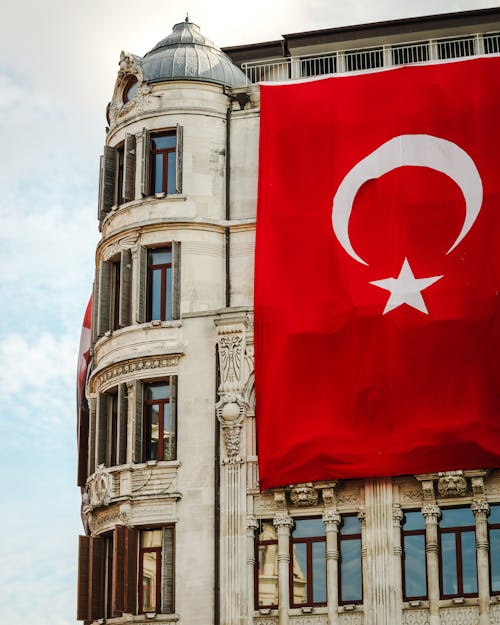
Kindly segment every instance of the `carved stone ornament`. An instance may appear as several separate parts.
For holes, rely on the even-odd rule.
[[[471,484],[472,492],[474,497],[484,497],[485,493],[485,487],[483,477],[471,477]]]
[[[120,117],[123,117],[135,107],[140,106],[140,110],[143,110],[145,103],[145,99],[151,92],[151,88],[144,81],[144,76],[141,63],[141,57],[122,51],[120,56],[119,68],[112,101],[109,107],[109,122],[112,127],[117,122]],[[138,89],[132,98],[127,102],[123,102],[123,93],[131,77],[136,78],[138,85]]]
[[[336,496],[335,489],[336,483],[332,483],[332,486],[323,488],[321,492],[324,505],[328,507],[329,506],[335,506],[336,502]]]
[[[290,494],[290,498],[291,502],[294,506],[301,507],[313,506],[317,504],[319,498],[319,494],[313,487],[312,483],[302,483],[296,485],[291,489]]]
[[[457,471],[453,472],[447,472],[441,475],[438,481],[437,488],[441,497],[457,497],[465,494],[467,487],[467,482],[461,471]]]
[[[219,336],[219,351],[221,367],[221,384],[219,388],[219,392],[229,392],[239,390],[241,383],[241,364],[244,346],[244,339],[242,334],[231,334]]]
[[[100,467],[99,467],[96,472],[94,477],[90,484],[89,495],[90,493],[90,505],[93,507],[100,507],[109,505],[111,498],[111,479],[109,474]]]
[[[323,514],[322,519],[325,526],[327,530],[337,530],[341,522],[341,517],[339,513],[335,510],[326,510]]]
[[[426,519],[433,518],[437,522],[441,515],[441,512],[439,506],[432,504],[425,504],[421,510],[422,514]]]
[[[178,353],[171,355],[159,357],[154,356],[143,358],[139,358],[132,360],[120,362],[120,364],[111,366],[100,372],[93,378],[92,387],[92,391],[96,392],[101,390],[102,385],[111,380],[119,382],[125,377],[130,377],[131,374],[135,374],[139,372],[146,372],[153,369],[164,368],[174,368],[178,367],[180,356]]]
[[[472,501],[471,508],[474,514],[480,513],[480,512],[484,513],[488,516],[490,508],[488,502],[484,499],[477,499]]]
[[[223,464],[232,463],[239,463],[242,461],[240,455],[241,425],[236,425],[234,426],[227,426],[223,427],[223,431],[224,441],[227,457],[223,460]]]
[[[286,495],[284,490],[276,490],[278,491],[274,491],[274,506],[275,510],[280,511],[286,511],[287,508]]]
[[[422,485],[423,497],[424,501],[434,501],[435,499],[434,486],[433,480],[424,480],[423,482],[422,480]]]
[[[403,512],[401,508],[400,504],[393,504],[393,523],[395,527],[400,527],[404,516]]]
[[[293,527],[294,523],[293,519],[287,514],[282,513],[276,515],[273,520],[273,526],[279,529],[284,528],[290,529]]]
[[[133,248],[137,242],[139,236],[139,232],[135,232],[129,234],[122,238],[106,246],[102,253],[102,260],[107,261],[117,255],[124,250]]]

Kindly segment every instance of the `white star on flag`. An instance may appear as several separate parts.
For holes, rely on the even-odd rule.
[[[415,278],[407,258],[405,258],[398,277],[396,278],[390,278],[369,282],[372,284],[390,292],[390,296],[386,304],[383,314],[395,309],[404,304],[414,308],[428,315],[428,311],[421,293],[425,289],[443,277],[443,275],[425,278]]]

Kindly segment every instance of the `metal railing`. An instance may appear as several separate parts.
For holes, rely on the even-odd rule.
[[[438,60],[467,57],[485,54],[500,54],[500,33],[477,34],[458,38],[443,38],[376,47],[340,50],[320,55],[305,55],[298,57],[290,57],[243,63],[242,68],[250,82],[255,83],[263,81],[284,81],[330,74],[365,70]]]

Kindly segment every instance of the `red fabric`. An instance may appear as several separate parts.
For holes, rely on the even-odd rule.
[[[91,330],[92,300],[92,296],[91,296],[87,305],[82,325],[77,368],[77,401],[78,419],[80,416],[80,410],[85,398],[84,394],[89,360],[90,360]]]
[[[261,85],[260,153],[255,276],[255,361],[258,447],[261,489],[299,482],[500,466],[499,329],[500,111],[500,57],[490,57],[457,62],[431,64],[296,83]],[[463,239],[450,251],[464,224],[466,204],[462,187],[447,175],[427,166],[405,165],[364,183],[355,196],[347,231],[352,248],[367,265],[349,255],[332,228],[332,202],[346,176],[360,162],[391,139],[411,135],[437,137],[439,154],[444,139],[469,156],[483,183],[483,196],[478,216]],[[384,313],[391,292],[371,283],[398,277],[406,258],[416,279],[437,278],[420,292],[428,314],[405,303]]]

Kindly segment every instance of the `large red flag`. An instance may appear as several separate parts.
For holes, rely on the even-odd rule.
[[[500,57],[414,66],[293,83],[262,85],[255,288],[256,379],[258,448],[262,488],[315,480],[406,474],[470,468],[500,466],[499,336],[500,106]]]

